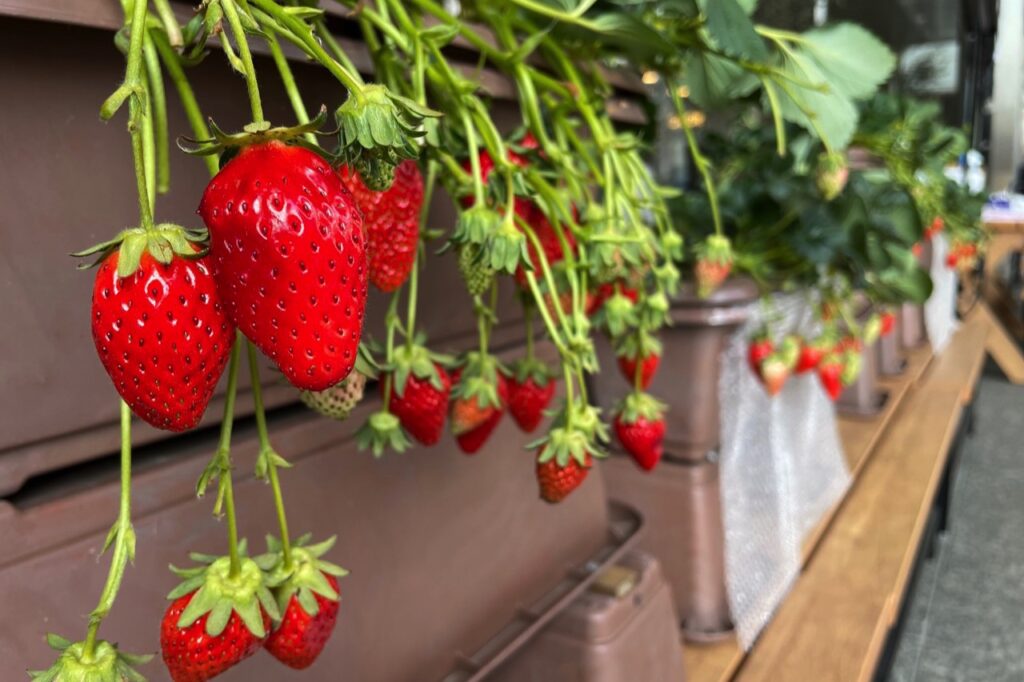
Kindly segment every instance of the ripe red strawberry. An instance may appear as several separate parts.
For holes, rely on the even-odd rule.
[[[887,336],[892,332],[895,326],[896,316],[893,311],[886,311],[881,315],[880,322],[881,320],[880,332],[882,336]]]
[[[815,344],[805,344],[801,345],[800,352],[794,372],[801,375],[817,368],[826,351],[825,347]]]
[[[583,464],[575,458],[570,458],[564,465],[560,465],[557,459],[553,458],[543,462],[538,461],[536,468],[536,474],[542,499],[550,503],[559,503],[583,483],[588,474],[593,462],[590,454],[586,452]]]
[[[664,418],[665,406],[648,395],[634,392],[627,397],[617,411],[613,423],[618,439],[624,448],[642,469],[649,471],[653,469],[661,459],[663,452],[663,443],[666,427]]]
[[[397,167],[394,182],[388,190],[381,192],[370,191],[356,173],[343,166],[339,170],[344,185],[351,192],[362,215],[364,228],[366,232],[366,247],[370,281],[383,292],[392,292],[404,283],[410,274],[415,261],[419,237],[419,223],[424,195],[424,182],[418,166],[414,160],[406,160]]]
[[[618,363],[619,368],[625,378],[632,383],[636,375],[638,363],[640,364],[640,379],[639,388],[644,391],[649,387],[660,364],[661,356],[656,353],[650,353],[640,358],[625,356],[618,356]]]
[[[504,375],[499,371],[496,380],[496,389],[498,404],[488,408],[487,417],[477,425],[470,429],[456,434],[456,441],[463,453],[471,455],[479,451],[489,438],[502,418],[508,401],[508,382]],[[460,387],[463,381],[460,379]]]
[[[517,363],[508,382],[508,410],[523,432],[531,433],[538,427],[544,415],[544,411],[550,404],[556,388],[552,374],[547,366],[536,360],[527,358]]]
[[[317,154],[303,148],[273,141],[243,148],[206,187],[199,210],[210,231],[210,258],[227,313],[241,331],[275,362],[290,382],[301,389],[324,390],[340,382],[354,367],[363,324],[368,276],[365,237],[359,212],[337,173]]]
[[[830,354],[823,359],[818,368],[818,376],[826,392],[831,400],[834,401],[838,399],[843,389],[842,376],[844,365],[839,356],[834,354]]]
[[[340,601],[315,593],[310,594],[317,604],[316,615],[310,615],[300,603],[297,592],[290,597],[281,622],[268,638],[265,647],[274,657],[289,667],[295,669],[305,669],[312,665],[325,647],[335,627],[340,607]],[[332,588],[337,593],[339,586],[336,578],[328,574],[322,574]]]
[[[936,216],[930,225],[925,229],[924,236],[925,239],[929,240],[943,231],[945,226],[943,218],[940,216]]]
[[[398,418],[405,430],[423,445],[434,445],[439,441],[444,430],[452,381],[447,372],[441,364],[434,362],[432,366],[437,375],[420,375],[411,372],[401,392],[397,385],[393,386],[389,407],[390,412]]]
[[[781,391],[790,374],[790,368],[784,360],[775,354],[772,354],[762,362],[760,370],[761,378],[766,391],[771,396],[778,395]]]
[[[919,258],[923,253],[923,242],[916,242],[912,247],[912,253],[914,256]]]
[[[178,621],[197,592],[192,592],[172,601],[161,621],[161,647],[163,659],[173,682],[204,682],[217,676],[255,654],[263,646],[266,636],[258,637],[249,630],[237,613],[232,612],[223,631],[214,637],[207,633],[207,621],[210,614],[204,615],[187,627],[179,629]],[[265,633],[270,627],[270,619],[264,610],[262,614]]]
[[[751,339],[748,349],[748,363],[752,372],[760,378],[762,375],[762,364],[774,351],[774,343],[766,332],[762,332]]]
[[[237,573],[232,572],[230,558],[193,554],[193,558],[205,565],[192,569],[173,569],[184,581],[167,596],[171,602],[161,622],[161,648],[163,659],[174,682],[204,682],[224,672],[252,655],[262,647],[267,638],[271,622],[280,619],[279,609],[266,583],[266,576],[254,560],[243,556]]]
[[[199,247],[187,242],[183,231],[173,226],[159,226],[156,237],[139,230],[127,230],[116,242],[98,248],[108,250],[120,243],[120,250],[110,251],[98,268],[92,299],[92,335],[100,360],[118,392],[136,415],[157,428],[180,432],[194,427],[200,422],[226,365],[235,336],[235,328],[226,315],[214,280],[208,269],[209,258],[185,258],[181,253],[194,254]],[[148,241],[165,239],[167,264],[159,262],[149,250]]]

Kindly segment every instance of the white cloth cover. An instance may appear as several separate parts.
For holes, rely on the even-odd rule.
[[[936,354],[941,353],[957,328],[956,309],[957,287],[958,282],[956,270],[946,265],[946,257],[949,250],[949,244],[944,234],[940,233],[932,238],[932,246],[933,254],[930,274],[933,282],[933,293],[924,306],[925,325],[933,350]]]
[[[725,536],[725,564],[730,606],[739,641],[744,649],[749,649],[800,571],[802,542],[826,512],[843,495],[851,480],[837,431],[834,407],[813,373],[791,377],[778,397],[769,398],[747,364],[748,337],[761,326],[763,311],[756,303],[749,323],[733,336],[724,354],[720,385],[721,421],[720,475]],[[784,315],[782,322],[771,325],[779,332],[796,332],[812,338],[817,329],[806,295],[778,297],[773,307]]]

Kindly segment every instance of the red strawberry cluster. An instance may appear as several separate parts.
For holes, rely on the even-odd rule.
[[[827,331],[812,342],[797,336],[787,336],[777,347],[766,331],[761,331],[748,344],[748,363],[752,371],[762,383],[769,396],[778,395],[791,375],[816,372],[827,395],[834,401],[838,399],[844,387],[854,382],[860,372],[863,343],[861,339],[849,334],[837,340],[833,331]],[[864,330],[865,335],[871,337],[870,342],[881,333],[886,333],[885,315],[873,317]]]
[[[946,256],[946,266],[952,269],[968,270],[972,269],[976,266],[978,258],[978,249],[977,244],[970,242],[953,242]]]

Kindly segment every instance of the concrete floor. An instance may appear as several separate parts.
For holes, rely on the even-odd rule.
[[[959,473],[952,496],[950,529],[940,538],[935,556],[922,563],[919,578],[909,601],[907,619],[888,682],[1021,682],[1024,678],[1024,389],[988,374],[983,378],[976,400],[976,429],[964,442]]]

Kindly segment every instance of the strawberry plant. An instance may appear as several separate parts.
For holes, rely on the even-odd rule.
[[[440,443],[446,425],[467,455],[484,449],[507,409],[524,432],[547,428],[529,445],[541,499],[559,503],[581,485],[609,440],[609,421],[624,448],[649,470],[661,458],[665,407],[646,392],[662,359],[659,335],[688,264],[700,296],[711,296],[733,272],[749,273],[766,282],[811,281],[826,266],[844,288],[864,285],[906,294],[894,277],[865,275],[906,265],[907,235],[871,213],[884,193],[867,178],[849,177],[839,153],[853,134],[855,108],[884,77],[891,56],[861,29],[846,25],[797,34],[754,25],[738,0],[690,3],[653,0],[567,3],[464,0],[458,17],[433,0],[342,0],[373,61],[374,81],[365,81],[329,28],[320,2],[285,3],[274,0],[204,0],[183,27],[164,0],[133,0],[117,42],[127,55],[126,78],[100,109],[107,120],[127,103],[140,223],[79,254],[97,257],[91,325],[99,359],[122,400],[122,488],[119,515],[105,545],[113,550],[109,579],[81,642],[50,636],[59,658],[36,679],[140,680],[144,660],[98,637],[136,547],[130,515],[131,413],[159,428],[181,432],[199,425],[225,370],[227,375],[219,443],[196,488],[200,497],[215,483],[214,513],[227,521],[224,556],[192,555],[196,567],[182,569],[161,627],[162,658],[176,682],[211,679],[264,648],[284,665],[304,670],[323,653],[340,612],[341,568],[326,559],[335,542],[290,534],[280,474],[291,465],[272,445],[260,373],[262,357],[270,361],[311,409],[334,420],[347,418],[366,394],[381,397],[358,432],[357,444],[374,455]],[[700,217],[681,229],[668,204],[681,193],[658,184],[645,163],[645,132],[617,127],[606,108],[611,63],[656,75],[684,135],[706,196]],[[251,381],[259,450],[255,473],[269,488],[278,526],[264,553],[250,556],[238,532],[231,451],[238,373],[244,349]],[[774,157],[756,171],[798,175],[802,188],[783,198],[765,176],[751,182],[699,140],[690,115],[735,99],[756,105],[775,138],[753,143]],[[177,92],[192,131],[177,146],[202,159],[212,177],[198,202],[204,230],[155,221],[158,195],[168,191],[170,151],[165,81]],[[452,292],[452,305],[471,306],[477,323],[476,344],[452,357],[428,347],[418,319],[422,278],[445,260],[463,276],[466,293]],[[215,45],[244,83],[252,121],[232,133],[205,119],[188,73]],[[812,193],[848,245],[866,242],[831,212],[860,210],[878,234],[891,227],[881,269],[875,250],[853,249],[845,261],[833,256],[840,244],[821,234],[807,242],[814,254],[778,234],[795,225],[812,234],[811,201],[794,209],[793,196]],[[857,374],[853,349],[837,348],[810,362],[794,340],[755,342],[750,362],[772,392],[797,368],[822,372],[841,359],[840,382]],[[447,47],[457,39],[479,50],[481,66],[502,73],[512,85],[523,117],[507,135],[494,121],[489,96],[473,73],[452,62]],[[608,335],[632,390],[611,416],[591,405],[587,375],[600,371],[593,344],[596,333]],[[495,327],[520,322],[498,307],[498,287],[513,286],[524,303],[525,356],[506,369],[493,350]],[[251,42],[265,46],[294,113],[295,126],[275,126],[266,120]],[[336,81],[338,98],[311,114],[285,55],[285,44]],[[383,328],[373,340],[363,330],[370,283],[387,296]],[[452,225],[431,225],[428,210],[443,188],[457,213]],[[877,57],[878,68],[853,68],[846,58],[853,51]],[[535,336],[553,347],[558,361],[550,367],[538,359]],[[759,231],[747,219],[754,210],[778,223]],[[958,235],[958,216],[946,210],[946,230]],[[779,162],[776,152],[801,145],[805,150]]]

